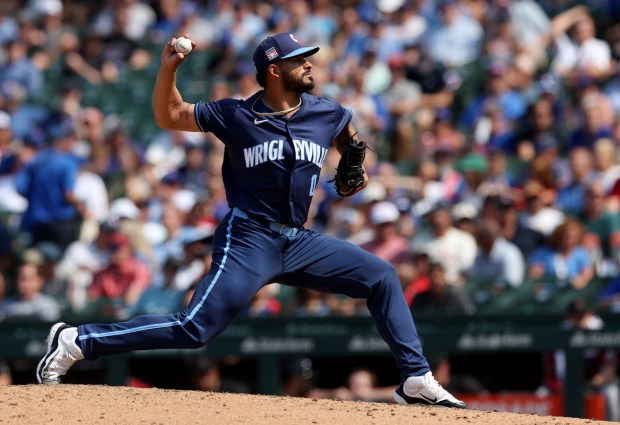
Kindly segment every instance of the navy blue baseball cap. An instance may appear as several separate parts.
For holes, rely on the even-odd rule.
[[[275,35],[265,38],[257,47],[253,55],[253,59],[257,72],[264,70],[271,64],[280,60],[302,55],[305,57],[310,56],[319,51],[319,47],[315,46],[311,47],[302,47],[292,34],[288,33],[280,33]]]

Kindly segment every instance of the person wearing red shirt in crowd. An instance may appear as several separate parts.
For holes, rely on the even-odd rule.
[[[95,274],[89,293],[90,300],[97,302],[109,301],[118,306],[125,307],[133,305],[151,282],[151,275],[146,265],[135,256],[132,249],[130,240],[126,235],[119,233],[112,236],[109,243],[110,255],[110,265]],[[120,312],[113,307],[111,312],[105,309],[99,313],[111,313],[115,315]]]

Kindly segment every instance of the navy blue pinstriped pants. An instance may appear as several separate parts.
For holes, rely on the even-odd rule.
[[[109,324],[87,324],[78,327],[78,343],[87,359],[94,359],[100,356],[137,350],[201,347],[221,333],[238,313],[250,302],[254,295],[263,285],[274,282],[321,291],[343,294],[353,298],[365,298],[376,328],[393,352],[402,377],[422,375],[429,370],[411,314],[404,298],[396,272],[390,264],[348,242],[305,229],[300,230],[295,237],[281,235],[260,222],[238,216],[231,211],[219,225],[215,234],[212,266],[209,273],[198,286],[188,307],[183,312],[166,315],[149,315],[139,316],[124,322]]]

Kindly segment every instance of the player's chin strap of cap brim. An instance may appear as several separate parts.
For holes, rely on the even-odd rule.
[[[282,223],[267,221],[253,220],[262,224],[266,223],[269,228],[274,231],[282,235],[289,237],[295,237],[300,229],[295,227],[292,227]],[[236,207],[234,207],[232,211],[232,215],[241,218],[251,220],[250,216],[245,212]]]

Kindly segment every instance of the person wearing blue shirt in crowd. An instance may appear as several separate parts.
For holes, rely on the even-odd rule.
[[[15,182],[17,191],[28,200],[28,206],[22,218],[21,229],[31,234],[31,245],[44,241],[50,241],[55,243],[64,251],[69,244],[78,238],[81,222],[81,205],[73,193],[79,168],[79,163],[70,151],[75,141],[75,135],[72,123],[67,119],[61,120],[50,129],[52,142],[50,147],[41,151],[17,174]]]

